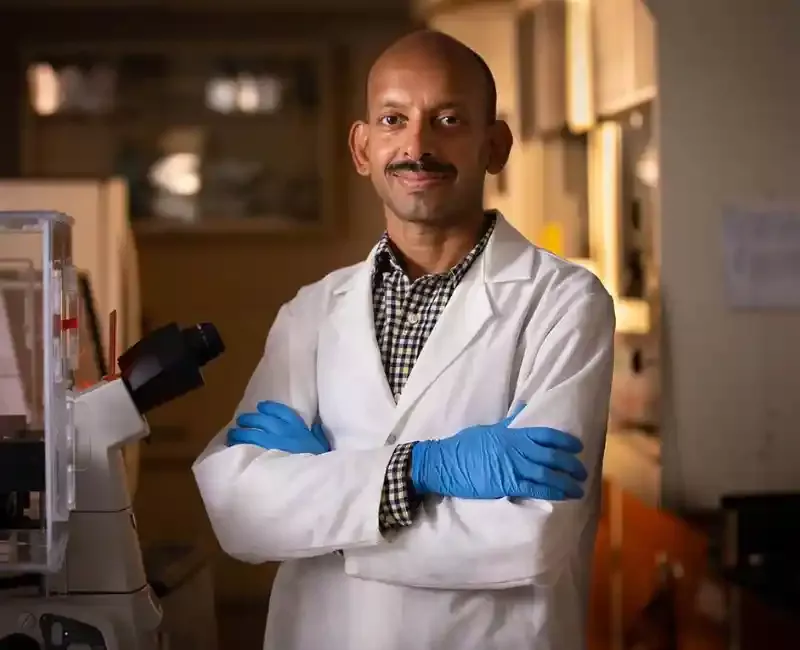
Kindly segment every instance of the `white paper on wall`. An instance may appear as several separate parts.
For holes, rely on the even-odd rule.
[[[729,207],[724,210],[722,224],[724,270],[727,299],[730,306],[739,309],[775,309],[800,310],[800,209],[794,210],[775,208],[758,209],[738,207]]]

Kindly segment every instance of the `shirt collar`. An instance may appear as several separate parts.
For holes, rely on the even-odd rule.
[[[457,284],[462,279],[473,263],[481,254],[486,247],[497,222],[497,212],[492,210],[485,213],[486,223],[484,232],[480,240],[466,256],[446,273],[441,274],[441,278],[447,276],[453,279]],[[375,281],[380,281],[385,273],[399,272],[405,274],[404,270],[398,260],[387,232],[384,232],[377,244],[374,255],[374,263],[372,273]]]

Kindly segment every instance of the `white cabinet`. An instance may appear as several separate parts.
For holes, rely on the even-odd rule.
[[[602,117],[612,116],[653,99],[656,95],[657,83],[655,52],[655,21],[644,0],[592,0],[594,65],[595,104],[598,115]]]

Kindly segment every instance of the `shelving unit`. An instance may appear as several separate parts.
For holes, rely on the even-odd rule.
[[[188,44],[178,43],[33,45],[23,55],[29,90],[23,110],[23,170],[27,175],[41,177],[123,177],[129,184],[131,218],[137,232],[152,236],[163,234],[297,234],[302,236],[330,231],[337,201],[335,127],[336,121],[334,56],[329,48],[313,43],[279,43],[243,45],[234,43]]]
[[[598,116],[608,118],[652,101],[657,95],[657,85],[655,53],[655,22],[644,0],[592,0],[594,31],[594,53],[595,103]]]

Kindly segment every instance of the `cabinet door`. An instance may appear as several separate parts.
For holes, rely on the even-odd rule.
[[[598,114],[603,117],[612,116],[651,100],[656,93],[655,40],[655,20],[643,0],[593,0],[595,78],[595,101]]]

